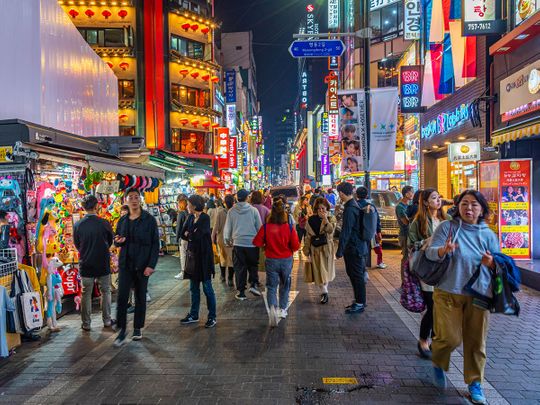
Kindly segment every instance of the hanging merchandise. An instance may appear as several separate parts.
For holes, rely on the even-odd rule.
[[[15,310],[13,303],[7,293],[5,286],[0,286],[0,357],[9,357],[9,350],[7,342],[7,335],[6,337],[7,327],[6,319],[8,316],[8,312],[12,314]]]

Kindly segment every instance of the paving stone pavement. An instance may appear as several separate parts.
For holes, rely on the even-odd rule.
[[[300,262],[296,259],[292,287],[297,295],[289,310],[289,317],[273,329],[268,327],[263,300],[252,296],[245,303],[235,300],[233,291],[217,279],[213,282],[218,301],[218,325],[213,329],[204,329],[206,305],[202,296],[200,325],[181,326],[178,320],[188,312],[190,300],[188,282],[175,280],[177,259],[170,257],[161,258],[157,273],[151,279],[149,289],[154,300],[149,304],[147,322],[142,342],[132,342],[120,349],[113,348],[114,333],[102,328],[99,310],[94,311],[92,333],[82,332],[78,314],[70,314],[59,320],[63,330],[39,343],[25,344],[10,358],[0,361],[0,402],[42,404],[151,404],[156,403],[175,404],[371,404],[467,404],[461,374],[455,367],[451,371],[451,388],[443,392],[431,387],[431,363],[421,359],[416,354],[416,334],[419,317],[400,309],[396,290],[399,280],[397,251],[387,251],[385,259],[391,266],[384,270],[371,270],[368,288],[368,308],[364,314],[344,315],[343,308],[352,300],[352,292],[340,260],[337,264],[337,278],[330,286],[330,303],[319,305],[319,289],[302,281]],[[489,389],[490,404],[507,403],[540,404],[540,339],[537,332],[540,309],[540,294],[525,289],[519,296],[523,308],[520,319],[500,316],[492,317],[486,373]],[[358,385],[324,385],[323,377],[356,377]],[[459,366],[460,354],[456,353],[453,362]]]

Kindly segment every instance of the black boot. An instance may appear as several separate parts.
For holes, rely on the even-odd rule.
[[[234,285],[234,269],[231,267],[229,267],[228,270],[228,285],[229,287],[233,287]]]
[[[225,282],[226,267],[220,266],[221,276],[221,282]]]

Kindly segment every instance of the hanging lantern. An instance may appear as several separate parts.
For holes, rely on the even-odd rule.
[[[181,69],[179,72],[181,75],[185,77],[189,72],[189,70],[187,69]]]
[[[119,64],[119,66],[122,70],[126,71],[124,70],[128,70],[126,69],[129,68],[129,64],[127,62],[123,62]]]
[[[193,119],[192,121],[191,119],[191,124],[196,127],[199,125],[200,121],[197,119]]]
[[[118,12],[118,16],[122,18],[123,19],[127,16],[128,12],[126,10],[122,9]]]
[[[92,9],[87,9],[85,12],[86,15],[90,18],[94,16],[95,15],[94,11],[90,10]]]
[[[72,18],[76,18],[79,14],[79,12],[77,10],[73,9],[72,8],[69,12],[69,14]]]
[[[197,79],[198,75],[199,77],[199,72],[195,71],[196,72],[191,73],[191,76],[195,79]]]
[[[213,123],[212,126],[212,128],[216,128],[219,127],[219,123]]]
[[[123,114],[119,116],[119,120],[122,122],[126,122],[128,118],[128,115],[124,114]]]
[[[218,83],[219,81],[219,77],[217,76],[212,76],[211,81],[214,83]]]
[[[202,123],[203,127],[208,128],[210,125],[210,121],[206,121]]]
[[[114,65],[113,64],[112,62],[108,61],[106,63],[109,67],[110,68],[112,69]]]
[[[185,23],[181,25],[181,28],[185,30],[186,31],[188,31],[190,29],[191,25],[190,23]]]
[[[204,75],[200,78],[204,81],[208,81],[210,79],[210,75],[208,74]]]
[[[201,32],[206,35],[210,30],[210,28],[206,27],[202,29],[201,28]]]
[[[191,28],[193,31],[197,31],[199,27],[199,25],[197,24],[193,24],[192,26],[191,24]]]
[[[105,19],[107,19],[112,15],[110,11],[108,10],[103,10],[101,14],[103,15]]]
[[[182,118],[181,120],[180,118],[180,123],[183,125],[185,125],[190,121],[186,118]]]

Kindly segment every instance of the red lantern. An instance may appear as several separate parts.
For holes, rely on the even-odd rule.
[[[79,14],[79,12],[77,10],[73,9],[72,8],[69,12],[69,14],[72,18],[76,18]]]
[[[208,121],[206,121],[202,123],[203,127],[208,128],[210,126],[210,122]]]
[[[191,26],[191,24],[189,23],[185,23],[181,25],[181,28],[185,30],[186,31],[188,31]]]
[[[214,75],[211,79],[212,82],[214,83],[218,83],[219,81],[219,77],[215,76]]]
[[[126,71],[124,70],[128,70],[126,69],[129,68],[129,64],[127,62],[123,62],[119,64],[119,66],[122,70]]]
[[[197,24],[193,24],[192,26],[191,24],[191,28],[193,31],[197,31],[199,27],[199,25]]]
[[[87,9],[85,12],[86,15],[90,18],[95,15],[94,11],[90,10],[92,9]]]
[[[119,116],[120,121],[124,122],[127,121],[128,117],[128,115],[124,114],[123,114]]]
[[[108,10],[103,10],[101,14],[103,15],[105,19],[107,19],[112,15],[110,11]]]
[[[190,121],[186,118],[182,118],[181,120],[180,118],[180,123],[183,125],[185,125]]]
[[[216,128],[219,127],[219,123],[213,123],[212,126],[212,128]]]
[[[111,68],[112,69],[114,65],[109,61],[105,63],[110,67],[108,68]]]
[[[209,34],[207,33],[211,30],[207,27],[206,27],[202,29],[201,28],[201,32],[204,34]]]
[[[210,77],[210,75],[208,74],[205,75],[200,78],[205,81],[208,81]]]
[[[118,16],[122,18],[123,19],[127,16],[128,12],[126,10],[122,9],[118,12]]]
[[[196,127],[199,125],[200,121],[197,119],[193,119],[192,121],[191,119],[191,124]]]
[[[195,79],[199,76],[199,72],[195,72],[191,73],[191,76]]]
[[[189,72],[189,70],[187,69],[182,69],[178,72],[185,77]]]

